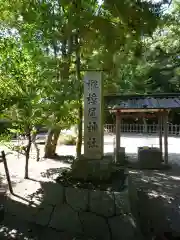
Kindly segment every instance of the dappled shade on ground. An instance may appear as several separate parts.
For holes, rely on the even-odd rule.
[[[74,162],[75,158],[73,155],[60,155],[56,154],[50,159],[53,159],[55,161],[60,161],[61,162],[70,164]]]
[[[50,204],[59,204],[63,201],[62,192],[59,184],[52,182],[47,182],[47,178],[52,181],[52,180],[57,173],[59,174],[60,169],[48,169],[41,174],[44,176],[45,181],[38,181],[38,179],[26,180],[15,187],[14,188],[16,196],[8,197],[7,201],[5,218],[1,226],[0,234],[1,238],[9,236],[16,236],[16,239],[47,239],[48,234],[53,236],[55,240],[61,239],[64,240],[73,239],[73,236],[67,233],[42,227],[49,223],[54,207]],[[140,217],[140,223],[143,233],[147,235],[162,235],[164,231],[175,232],[178,234],[177,230],[179,227],[180,215],[179,217],[178,207],[180,183],[179,171],[178,168],[164,171],[136,170],[129,170],[129,172],[137,189],[141,189],[138,192],[138,206]],[[31,221],[35,221],[35,223],[30,223]],[[16,216],[11,217],[11,214]]]
[[[61,204],[61,200],[63,202],[61,188],[58,192],[59,187],[56,183],[50,182],[41,182],[30,180],[26,180],[24,184],[20,188],[21,190],[19,191],[15,189],[15,194],[7,197],[5,204],[5,212],[4,219],[1,223],[0,228],[0,239],[38,240],[47,240],[51,239],[58,240],[87,240],[91,238],[86,237],[81,234],[75,234],[64,231],[59,231],[56,229],[49,228],[46,226],[50,224],[52,215],[54,211],[56,204]]]
[[[22,201],[24,203],[20,203],[24,216],[28,215],[30,211],[26,209],[33,209],[32,202],[37,204],[35,208],[36,210],[40,209],[44,209],[43,205],[45,204],[44,200],[53,195],[51,192],[52,186],[57,186],[57,193],[59,188],[59,184],[51,183],[46,183],[49,181],[53,181],[57,178],[61,171],[69,168],[73,160],[73,156],[68,156],[66,157],[62,156],[58,159],[42,159],[38,164],[33,158],[33,151],[31,154],[32,157],[30,161],[30,177],[35,181],[29,180],[23,181],[24,157],[13,155],[8,155],[8,164],[15,192],[19,197],[13,200],[13,205],[17,206],[16,202]],[[145,210],[153,207],[154,213],[158,213],[159,208],[169,209],[167,215],[172,219],[174,228],[177,223],[178,225],[178,211],[174,212],[170,208],[178,209],[178,205],[180,188],[179,180],[180,176],[179,160],[179,156],[172,148],[171,141],[175,142],[175,139],[170,139],[170,147],[171,153],[169,158],[171,163],[177,163],[178,165],[168,170],[150,171],[152,170],[143,171],[136,169],[129,169],[129,172],[133,178],[137,188],[142,188],[146,195],[150,194],[144,198],[140,193],[139,200],[139,207]],[[141,142],[134,141],[138,137],[136,137],[127,148],[130,161],[135,163],[137,154],[133,153],[137,150],[133,143],[136,142],[138,146],[143,143],[147,146],[145,139],[141,137]],[[74,156],[75,149],[74,147],[66,146],[64,147],[59,147],[58,154],[68,155],[70,153]],[[4,176],[3,164],[0,163],[3,184],[5,184]],[[146,215],[144,222],[149,222],[147,221],[153,217],[149,212],[150,215]],[[121,142],[125,144],[130,143],[130,136]],[[105,152],[110,152],[110,146],[105,144]],[[25,198],[30,202],[25,204],[20,198]],[[154,226],[159,226],[153,218],[151,221]],[[59,200],[61,199],[56,197],[52,199]],[[176,146],[179,140],[177,137]],[[159,199],[155,196],[162,196]],[[145,207],[141,207],[143,202]],[[23,214],[18,213],[18,217]],[[132,154],[134,155],[134,160],[131,155]],[[47,211],[52,210],[49,207]],[[152,138],[152,142],[154,142],[154,138]],[[163,222],[162,218],[159,222]],[[30,207],[23,207],[27,205]]]
[[[164,232],[171,232],[174,237],[180,237],[179,225],[180,221],[179,207],[180,193],[180,177],[179,172],[180,172],[178,167],[173,167],[173,169],[163,171],[157,170],[152,171],[148,170],[130,170],[129,173],[133,180],[133,184],[137,190],[137,195],[138,201],[137,206],[135,203],[133,211],[135,215],[139,215],[139,219],[142,231],[147,237],[151,232],[152,234],[162,236]]]
[[[60,232],[56,230],[54,230],[50,228],[44,227],[40,225],[28,222],[16,216],[13,216],[7,213],[4,220],[1,224],[0,233],[0,239],[3,240],[9,240],[13,239],[24,240],[51,240],[49,239],[58,240],[90,240],[90,238],[86,238],[81,236],[73,236],[73,234],[68,233],[64,232]]]

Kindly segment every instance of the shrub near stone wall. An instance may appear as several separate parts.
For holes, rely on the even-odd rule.
[[[93,190],[83,189],[71,187],[64,187],[61,183],[59,186],[59,191],[61,191],[62,195],[58,202],[54,207],[49,226],[58,230],[71,232],[77,234],[82,234],[86,236],[94,237],[98,239],[117,240],[121,239],[122,240],[135,239],[135,226],[132,218],[130,214],[129,198],[128,193],[128,188],[126,187],[123,191],[119,192],[112,192],[97,190]]]

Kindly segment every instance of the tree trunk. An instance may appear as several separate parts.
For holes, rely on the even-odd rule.
[[[44,158],[51,158],[55,157],[56,153],[56,148],[59,136],[61,130],[56,128],[50,128],[48,132],[48,136],[46,141],[44,153]],[[62,65],[57,60],[57,67],[56,66],[57,73],[56,77],[58,82],[60,79],[64,79],[69,77],[69,69],[70,63],[71,62],[67,61],[67,41],[66,39],[61,41],[61,46],[62,60]],[[54,41],[53,44],[54,55],[55,59],[58,60],[57,55],[58,57],[58,49],[59,47],[57,41]],[[59,83],[61,84],[61,80]]]
[[[49,129],[48,134],[48,135],[45,146],[45,151],[44,151],[45,153],[44,157],[47,158],[51,158],[52,156],[52,142],[54,131],[53,129]]]
[[[40,159],[40,151],[36,142],[34,142],[34,146],[36,150],[36,157],[37,163]]]
[[[81,79],[80,66],[81,62],[80,57],[80,52],[79,33],[77,30],[75,37],[75,42],[76,52],[75,50],[76,58],[76,75],[79,86],[79,96],[78,103],[79,101],[78,114],[78,133],[76,147],[76,157],[79,158],[81,157],[82,139],[82,129],[83,115],[82,98],[82,84]]]
[[[44,151],[45,153],[44,157],[46,158],[50,155],[51,149],[51,142],[53,135],[53,129],[50,128],[48,131],[48,135],[46,140],[45,147]]]
[[[37,133],[32,133],[32,144],[34,145],[36,152],[36,157],[37,163],[40,159],[40,151],[36,142],[36,139]]]
[[[25,174],[24,178],[27,179],[29,178],[29,162],[30,152],[32,140],[31,142],[31,135],[29,131],[27,135],[28,143],[25,150],[25,156],[26,160],[25,165]]]
[[[60,130],[58,129],[51,129],[53,128],[49,129],[48,134],[48,135],[45,146],[45,153],[44,157],[47,158],[53,158],[56,154],[56,148],[60,132]]]
[[[52,142],[52,149],[51,147],[52,151],[52,155],[55,156],[56,154],[56,149],[59,137],[60,133],[60,130],[59,129],[55,129],[54,132]]]

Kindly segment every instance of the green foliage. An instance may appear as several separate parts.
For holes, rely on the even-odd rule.
[[[179,61],[177,57],[179,53],[179,39],[178,35],[179,13],[178,7],[171,18],[161,14],[162,5],[155,4],[150,1],[131,1],[105,0],[100,5],[98,1],[89,0],[75,1],[60,1],[56,0],[46,1],[33,1],[17,0],[15,4],[9,1],[0,1],[1,10],[0,61],[0,90],[1,98],[0,110],[4,117],[12,121],[15,128],[22,133],[31,130],[34,126],[43,124],[50,127],[62,129],[67,128],[78,122],[78,109],[82,94],[82,79],[85,69],[105,69],[104,75],[105,83],[105,93],[119,92],[124,93],[158,91],[179,91]],[[82,72],[77,74],[78,66],[77,55],[80,59],[79,64]],[[162,32],[167,29],[168,33],[159,35],[158,25]],[[153,38],[149,37],[153,34]]]
[[[12,135],[11,134],[3,133],[4,134],[0,134],[0,142],[1,144],[5,144],[10,142],[12,138]]]
[[[151,91],[166,92],[179,92],[180,90],[180,50],[180,33],[179,29],[180,19],[180,6],[178,3],[175,8],[171,14],[171,16],[166,16],[163,26],[154,33],[153,38],[148,41],[146,45],[149,51],[146,50],[146,59],[149,64],[149,68],[145,76],[148,81],[147,83]]]

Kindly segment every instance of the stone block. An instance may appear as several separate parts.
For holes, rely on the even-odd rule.
[[[131,211],[130,205],[129,194],[128,188],[125,188],[125,189],[119,192],[114,192],[115,204],[115,209],[116,215],[129,214]]]
[[[75,233],[82,233],[82,227],[79,219],[78,212],[74,211],[71,207],[66,204],[63,204],[63,205],[55,207],[52,215],[50,223],[50,227],[54,228],[61,231],[65,231]]]
[[[67,203],[75,210],[80,211],[86,211],[88,207],[88,190],[86,189],[81,189],[73,187],[69,187],[65,188],[65,194]]]
[[[116,216],[108,219],[108,221],[111,231],[112,236],[112,240],[120,240],[118,239],[125,240],[134,240],[135,238],[135,224],[133,220],[130,216],[126,215],[122,216]]]
[[[61,205],[63,203],[64,199],[64,189],[63,185],[55,183],[50,182],[46,182],[48,183],[45,183],[43,187],[44,193],[43,201],[48,204],[55,205]]]
[[[89,160],[85,159],[83,160],[79,160],[73,163],[72,168],[72,177],[78,179],[92,180],[93,179],[107,179],[110,177],[112,170],[113,172],[113,166],[112,161],[111,159],[93,160]]]
[[[107,191],[103,191],[98,190],[94,191],[90,191],[89,194],[89,203],[90,211],[96,213],[97,215],[101,215],[106,217],[113,216],[115,213],[115,204],[114,197],[113,193]]]
[[[108,160],[112,162],[113,162],[114,158],[114,156],[113,152],[106,152],[108,153],[104,153],[103,160]]]
[[[125,160],[125,147],[120,147],[118,153],[118,157],[116,160],[116,148],[114,148],[114,150],[115,162],[118,164],[124,164]]]
[[[53,206],[52,205],[48,205],[44,204],[38,208],[38,211],[35,217],[35,222],[40,225],[45,226],[47,226],[50,220],[51,215],[53,210]]]
[[[93,237],[97,239],[101,239],[108,240],[110,239],[110,234],[108,225],[105,219],[105,218],[98,216],[95,214],[88,212],[81,212],[80,214],[80,218],[83,226],[84,234],[88,236]]]
[[[159,168],[161,166],[162,162],[162,153],[159,148],[153,148],[155,147],[150,148],[146,147],[139,147],[138,150],[138,161],[141,168]]]

